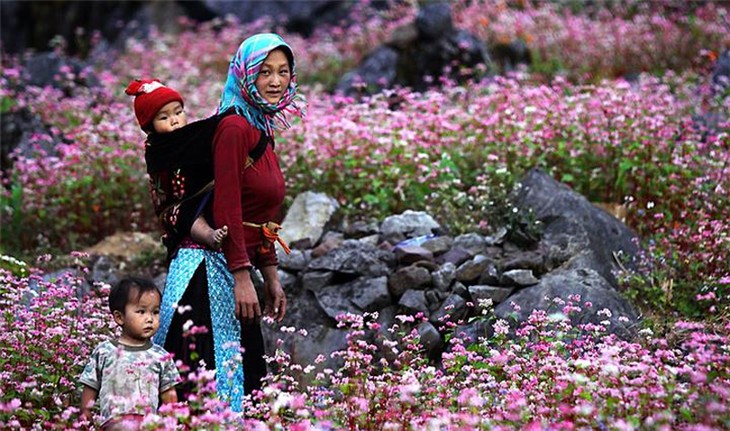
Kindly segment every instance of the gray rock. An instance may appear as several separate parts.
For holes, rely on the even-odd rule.
[[[405,291],[399,300],[398,305],[409,310],[414,313],[417,312],[423,312],[427,314],[429,310],[425,294],[423,290],[410,289]]]
[[[610,320],[608,331],[626,339],[630,338],[634,335],[638,321],[638,315],[629,302],[623,297],[598,273],[591,269],[556,270],[544,276],[537,285],[522,289],[494,308],[496,317],[510,320],[514,318],[517,323],[526,322],[533,309],[546,310],[549,314],[562,312],[563,306],[555,302],[553,298],[560,298],[567,303],[571,295],[580,295],[581,299],[579,305],[583,311],[570,316],[574,325],[589,323],[597,324],[605,320]],[[596,313],[604,308],[611,311],[611,317],[600,316]],[[520,308],[519,312],[514,310],[511,303],[516,303]],[[590,302],[593,306],[585,307],[585,302]],[[627,321],[622,321],[621,316],[626,317]]]
[[[422,245],[423,248],[430,251],[434,256],[440,255],[448,251],[452,248],[454,241],[452,237],[448,236],[438,236],[425,241]]]
[[[378,234],[373,234],[375,235],[370,235],[359,238],[358,241],[359,241],[364,244],[372,247],[376,247],[379,243],[380,239],[380,235]]]
[[[572,238],[583,238],[584,248],[591,251],[595,259],[591,268],[595,270],[615,287],[618,284],[613,272],[621,270],[614,255],[623,255],[626,259],[623,265],[631,269],[635,268],[634,262],[639,251],[636,234],[612,215],[590,203],[582,196],[553,179],[540,169],[532,169],[523,180],[515,200],[515,206],[522,211],[532,211],[535,217],[543,223],[543,245],[548,248],[553,245],[562,246]]]
[[[533,274],[531,270],[526,270],[518,269],[504,272],[501,277],[500,284],[508,286],[515,286],[522,287],[534,285],[538,283],[539,281]]]
[[[265,350],[268,355],[273,355],[278,347],[291,356],[291,362],[303,366],[314,365],[320,370],[324,368],[330,368],[337,369],[343,365],[343,360],[338,357],[332,358],[331,353],[347,349],[347,330],[334,328],[328,316],[319,308],[318,303],[313,294],[308,291],[302,291],[288,298],[288,309],[283,321],[278,324],[269,325],[265,323],[261,325],[264,338]],[[284,326],[293,327],[307,332],[306,337],[297,332],[293,333],[283,332],[279,329]],[[314,361],[321,354],[326,360],[321,364],[316,366]],[[303,376],[303,382],[312,377]],[[280,339],[282,344],[278,345]]]
[[[372,235],[379,235],[379,224],[373,220],[369,222],[360,220],[346,225],[344,229],[344,233],[347,238],[353,238],[357,239]]]
[[[323,256],[313,260],[307,265],[307,270],[330,271],[355,275],[361,275],[369,277],[378,277],[390,274],[390,268],[394,265],[392,253],[372,247],[355,240],[345,240],[341,246],[328,252]]]
[[[531,64],[532,58],[529,48],[522,40],[518,39],[508,43],[499,43],[494,46],[491,51],[493,61],[499,68],[502,74],[515,70],[519,65],[523,64],[527,65]]]
[[[463,298],[465,299],[469,299],[470,297],[468,290],[468,289],[465,285],[458,281],[455,281],[452,287],[452,293],[458,295]]]
[[[454,240],[453,248],[461,248],[469,251],[473,255],[483,253],[486,246],[486,242],[485,238],[481,235],[477,233],[469,233],[457,236]]]
[[[307,250],[292,249],[290,255],[283,252],[278,253],[279,267],[282,269],[295,272],[303,270],[311,259],[311,251]]]
[[[431,2],[423,5],[418,12],[415,22],[419,37],[423,40],[427,41],[431,41],[452,33],[454,30],[451,13],[451,6],[446,2]]]
[[[435,261],[442,264],[449,263],[458,266],[462,264],[473,257],[475,255],[464,248],[458,247],[453,247],[452,249],[441,255],[436,258]]]
[[[99,86],[99,80],[92,72],[92,67],[83,63],[79,60],[65,57],[54,52],[44,52],[29,56],[25,61],[24,67],[29,78],[28,85],[41,87],[50,86],[68,91],[72,91],[75,86],[90,87]],[[72,82],[68,83],[65,79],[58,78],[67,75],[61,72],[62,68],[68,70],[72,77]]]
[[[391,88],[396,83],[397,77],[397,73],[396,66],[398,58],[398,52],[393,48],[386,46],[381,46],[367,56],[357,68],[346,73],[337,85],[336,90],[347,95],[369,95],[378,93],[385,88]]]
[[[430,352],[432,352],[437,349],[441,348],[443,341],[438,331],[434,325],[429,322],[423,322],[418,325],[417,330],[420,339],[420,343],[429,354],[431,356]]]
[[[430,316],[429,321],[439,328],[446,329],[446,322],[450,322],[455,323],[461,320],[466,315],[467,311],[466,300],[461,296],[456,294],[452,294],[442,303],[441,307]]]
[[[329,271],[310,271],[303,274],[302,279],[302,285],[303,289],[311,291],[316,292],[325,286],[330,284],[334,278],[334,274]]]
[[[496,264],[492,263],[487,266],[487,267],[482,273],[479,277],[477,283],[484,285],[497,285],[500,283],[501,275],[498,270]]]
[[[287,33],[297,33],[307,37],[313,33],[318,27],[324,27],[348,22],[354,3],[328,0],[293,1],[289,0],[269,0],[265,1],[255,0],[224,1],[218,0],[201,0],[202,5],[197,6],[221,18],[230,15],[235,16],[241,24],[254,22],[263,18],[276,17],[277,26],[285,28]],[[197,2],[180,2],[181,6],[188,8],[195,7]]]
[[[39,150],[47,156],[57,156],[56,147],[63,142],[63,137],[44,124],[40,117],[24,107],[15,111],[4,112],[0,124],[0,161],[0,168],[5,172],[9,172],[14,161],[9,155],[14,152],[19,156],[32,158],[38,156]],[[36,139],[40,136],[45,139]]]
[[[312,258],[317,258],[322,256],[331,250],[336,248],[340,246],[344,241],[344,236],[343,234],[328,232],[324,236],[320,242],[315,248],[311,250],[311,254]]]
[[[322,310],[328,316],[333,319],[337,319],[340,314],[362,314],[362,311],[350,301],[353,289],[352,285],[346,284],[338,284],[325,286],[314,292],[319,305],[317,308]]]
[[[406,291],[410,289],[417,289],[422,290],[431,283],[431,274],[424,268],[413,265],[399,269],[389,277],[388,286],[392,295],[397,298],[401,296]]]
[[[283,240],[288,243],[309,239],[312,244],[316,244],[322,235],[325,227],[339,206],[336,200],[322,193],[306,192],[300,194],[295,198],[286,215],[282,224],[282,228],[280,235]]]
[[[422,236],[433,234],[435,230],[440,229],[440,225],[429,215],[424,212],[407,210],[401,214],[389,216],[385,218],[381,225],[381,231],[384,236],[388,236],[392,234],[401,234],[407,238]]]
[[[456,280],[466,283],[472,282],[478,280],[481,275],[489,266],[495,264],[490,259],[483,255],[479,254],[472,259],[464,263],[457,268],[455,274]]]
[[[117,283],[120,279],[118,272],[119,268],[111,258],[107,256],[100,256],[93,265],[90,278],[92,282],[101,282],[113,285]]]
[[[486,246],[497,246],[504,243],[506,237],[508,233],[507,229],[504,227],[500,227],[495,234],[489,236],[485,236],[484,238]]]
[[[427,249],[419,246],[396,246],[394,250],[395,257],[399,264],[409,264],[421,261],[433,261],[433,253]]]
[[[547,272],[546,261],[544,254],[540,251],[526,250],[521,250],[520,252],[506,256],[500,263],[499,267],[502,272],[517,269],[529,269],[535,274],[541,275]]]
[[[445,292],[433,289],[429,289],[424,292],[424,294],[429,311],[435,311],[440,305],[451,293],[449,292]]]
[[[468,287],[468,291],[472,298],[475,305],[477,305],[484,300],[491,300],[492,304],[495,305],[504,302],[514,290],[513,288],[509,288],[485,285],[473,285]]]
[[[341,313],[361,314],[365,311],[370,312],[376,311],[391,304],[391,298],[387,288],[387,278],[383,276],[375,278],[362,277],[347,283],[326,286],[321,288],[315,292],[315,296],[322,310],[329,316],[334,319]]]
[[[387,277],[384,276],[380,277],[352,282],[352,294],[351,301],[360,309],[366,312],[373,312],[391,305],[391,297],[388,288],[388,284]]]
[[[396,322],[396,316],[398,313],[398,305],[390,305],[378,311],[378,316],[376,322],[381,325],[377,332],[386,339],[393,340],[399,336],[395,333],[390,331],[390,330]]]
[[[431,273],[432,281],[433,286],[438,290],[444,292],[449,291],[452,283],[455,279],[456,267],[453,263],[447,262],[442,265],[438,270]]]
[[[288,294],[296,290],[297,286],[297,282],[298,280],[297,276],[287,271],[279,270],[278,272],[280,281],[283,289]]]

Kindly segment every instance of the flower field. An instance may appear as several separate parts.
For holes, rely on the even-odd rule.
[[[349,350],[342,353],[343,369],[300,368],[282,354],[272,358],[279,370],[241,419],[215,398],[210,374],[198,375],[198,395],[185,404],[166,407],[144,419],[146,429],[436,430],[579,429],[721,430],[730,428],[730,144],[730,87],[711,81],[712,62],[730,46],[727,5],[709,2],[684,9],[659,2],[617,2],[593,9],[557,3],[453,2],[454,23],[491,45],[521,39],[533,52],[533,64],[508,75],[492,75],[464,85],[446,81],[422,94],[401,87],[358,100],[328,93],[340,76],[417,14],[413,5],[403,4],[387,13],[358,7],[349,27],[323,29],[308,38],[284,34],[295,50],[300,89],[309,101],[308,117],[277,137],[277,148],[287,180],[288,200],[308,189],[335,196],[348,219],[377,219],[409,209],[426,211],[454,233],[477,231],[487,234],[511,221],[510,193],[525,172],[536,165],[593,201],[624,206],[627,224],[641,236],[644,253],[638,274],[623,279],[625,291],[646,315],[638,339],[625,342],[605,335],[605,326],[572,328],[565,318],[577,309],[592,307],[578,298],[554,298],[565,307],[558,316],[534,313],[529,323],[513,333],[498,321],[496,335],[468,347],[456,333],[439,367],[422,357],[414,331],[418,318],[404,316],[397,328],[377,328],[375,316],[343,316],[341,325],[351,328]],[[64,429],[89,427],[78,420],[76,377],[93,347],[115,330],[106,310],[107,285],[83,286],[84,257],[73,253],[77,274],[50,275],[55,258],[93,244],[118,230],[156,232],[144,167],[143,136],[134,119],[131,99],[122,92],[131,78],[155,76],[182,93],[189,118],[200,119],[215,112],[230,57],[247,34],[278,29],[266,20],[243,26],[227,20],[200,25],[183,22],[179,35],[153,33],[147,40],[128,40],[123,53],[94,55],[88,72],[98,78],[99,86],[86,86],[69,70],[59,73],[55,87],[26,87],[22,58],[4,58],[0,75],[0,115],[26,112],[38,117],[49,130],[29,137],[37,150],[15,155],[13,168],[3,172],[0,281],[0,429]],[[366,329],[380,329],[384,338],[375,342],[363,336]],[[49,141],[61,141],[52,153],[41,149]],[[371,361],[371,356],[387,349],[383,361]],[[302,373],[315,383],[300,385]]]

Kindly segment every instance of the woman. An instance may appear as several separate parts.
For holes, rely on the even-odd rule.
[[[160,328],[156,341],[194,370],[199,361],[190,359],[191,354],[203,360],[207,369],[216,368],[217,392],[238,411],[243,394],[259,388],[266,371],[261,331],[258,320],[262,312],[249,272],[255,265],[263,275],[266,306],[263,313],[280,321],[286,313],[286,300],[277,272],[278,259],[274,248],[285,190],[283,177],[274,148],[274,130],[290,127],[286,116],[292,114],[303,116],[304,101],[297,94],[295,66],[292,50],[279,35],[266,33],[253,36],[243,41],[231,62],[219,109],[219,115],[229,114],[220,120],[213,138],[213,160],[215,183],[212,208],[212,219],[215,226],[228,226],[228,237],[223,243],[222,254],[195,247],[191,241],[185,241],[171,263],[162,304]],[[193,345],[185,335],[189,319],[195,325],[209,328],[206,334],[196,334]],[[250,155],[257,148],[262,137],[268,140],[264,152],[253,161]],[[244,350],[242,367],[237,358],[239,344]]]

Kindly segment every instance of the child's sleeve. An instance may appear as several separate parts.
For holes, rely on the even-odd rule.
[[[180,380],[180,376],[176,366],[172,359],[169,358],[162,362],[162,366],[160,378],[160,394],[161,394],[174,387]]]
[[[100,349],[97,347],[93,352],[82,373],[79,378],[79,382],[96,390],[99,391],[101,384],[102,371],[100,366],[103,362],[100,357],[101,353]]]

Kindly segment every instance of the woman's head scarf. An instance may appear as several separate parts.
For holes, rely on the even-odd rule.
[[[269,136],[273,136],[273,130],[287,130],[291,125],[286,116],[291,114],[303,117],[306,103],[303,97],[297,94],[296,72],[292,48],[278,35],[271,33],[261,33],[250,37],[242,42],[230,63],[227,80],[222,95],[218,110],[220,114],[231,108],[235,109],[238,114],[244,116],[251,125],[265,133]],[[283,50],[289,59],[291,80],[283,98],[276,104],[271,104],[264,99],[256,88],[255,83],[262,65],[269,53],[277,48]]]

